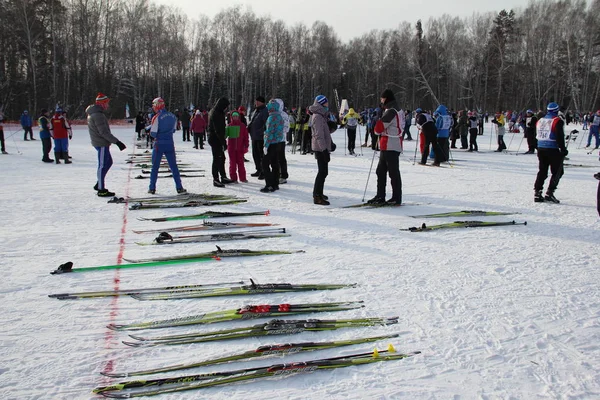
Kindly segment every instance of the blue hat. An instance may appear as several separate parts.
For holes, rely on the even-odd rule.
[[[319,95],[315,98],[315,102],[320,103],[318,104],[325,105],[323,104],[328,103],[328,99],[323,95]]]
[[[560,107],[559,106],[557,103],[553,102],[550,102],[547,107],[547,111],[552,112],[558,112]]]
[[[418,108],[414,111],[417,113],[422,113],[422,109],[420,108]]]
[[[529,109],[525,112],[528,113],[534,114],[534,112],[530,109]]]

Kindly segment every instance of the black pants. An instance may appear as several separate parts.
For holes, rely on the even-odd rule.
[[[43,160],[49,160],[49,155],[52,148],[52,143],[51,138],[43,138],[41,139],[42,143],[43,155]]]
[[[597,210],[600,217],[600,182],[598,183],[597,196]]]
[[[323,192],[325,180],[328,175],[328,164],[330,160],[330,155],[328,151],[322,152],[317,150],[314,154],[317,161],[318,171],[315,180],[313,190],[313,196],[323,196]]]
[[[6,151],[5,144],[5,140],[4,133],[3,129],[0,129],[0,150],[1,152],[5,152]]]
[[[256,171],[260,173],[262,173],[263,169],[262,166],[262,162],[264,154],[263,151],[264,145],[264,141],[265,140],[262,139],[258,140],[252,140],[252,152],[253,160],[255,164]]]
[[[194,147],[197,148],[198,148],[199,145],[201,150],[202,149],[204,148],[204,137],[203,139],[204,134],[202,133],[193,132],[194,143]]]
[[[503,139],[503,136],[505,135],[498,135],[498,140],[497,138],[498,143],[498,147],[497,151],[501,151],[506,149],[507,148],[505,143]]]
[[[433,146],[433,150],[435,155],[435,162],[439,162],[440,158],[440,150],[437,144],[437,138],[435,132],[428,133],[424,133],[425,142],[424,149],[421,158],[421,164],[426,164],[428,157],[430,153],[430,146]]]
[[[469,149],[471,150],[478,151],[477,139],[478,133],[478,129],[472,127],[469,131]]]
[[[265,185],[270,187],[277,188],[279,184],[279,153],[279,142],[274,144],[270,144],[267,149],[268,149],[267,154],[263,156],[262,163],[262,171],[264,175],[265,179]]]
[[[553,193],[556,189],[561,178],[564,173],[563,164],[563,156],[558,149],[554,149],[538,148],[538,154],[539,168],[534,186],[534,190],[539,191],[543,190],[543,186],[548,174],[548,169],[549,167],[552,175],[548,187],[548,193]]]
[[[479,125],[478,127],[479,131],[478,135],[479,133],[479,135],[483,135],[484,131],[484,127],[483,125]]]
[[[537,140],[535,136],[536,135],[529,133],[531,134],[527,134],[527,139],[528,149],[530,152],[534,152],[537,147]]]
[[[225,155],[222,144],[216,143],[211,143],[210,142],[213,159],[212,166],[212,173],[214,181],[220,181],[220,177],[223,178],[227,177],[225,170]]]
[[[378,142],[379,136],[375,134],[373,130],[371,132],[371,141],[372,139],[371,147],[374,151],[375,150],[378,148]]]
[[[444,162],[449,160],[449,142],[448,138],[442,137],[438,137],[437,140],[437,147],[440,149],[436,153],[434,148],[434,152],[436,155],[436,163]]]
[[[353,152],[355,148],[356,140],[356,127],[347,127],[348,145],[348,151]]]
[[[284,142],[280,142],[282,143],[278,143],[278,161],[280,170],[280,174],[279,177],[283,179],[288,179],[289,175],[288,176],[287,164],[286,155],[285,157],[286,143]]]
[[[401,204],[402,194],[402,186],[401,177],[399,169],[399,152],[395,151],[381,151],[379,161],[376,169],[377,181],[377,196],[381,198],[385,198],[386,192],[387,174],[390,177],[392,189],[392,199]]]
[[[24,140],[27,140],[27,134],[29,133],[31,141],[32,140],[34,140],[33,134],[32,127],[24,127]]]
[[[189,127],[182,127],[182,131],[183,141],[190,141],[190,131]]]
[[[470,146],[468,146],[467,136],[467,132],[464,132],[464,134],[461,133],[460,137],[461,139],[461,149],[466,149]]]
[[[312,147],[311,143],[312,133],[310,129],[308,129],[303,131],[302,142],[302,154],[306,154],[307,153],[312,152],[311,146]]]

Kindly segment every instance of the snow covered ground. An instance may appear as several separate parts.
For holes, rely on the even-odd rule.
[[[453,152],[454,167],[432,168],[412,164],[415,142],[405,142],[406,150],[400,161],[405,207],[390,209],[345,209],[341,207],[361,202],[373,152],[364,148],[362,157],[344,156],[343,130],[333,135],[339,149],[333,154],[325,190],[332,204],[328,207],[312,205],[312,189],[317,163],[312,156],[287,153],[290,179],[277,193],[259,193],[262,183],[251,177],[249,183],[213,189],[210,174],[210,149],[197,151],[177,137],[179,160],[207,170],[205,178],[185,179],[184,186],[191,192],[225,193],[247,197],[248,203],[223,207],[133,211],[94,196],[96,152],[90,145],[86,127],[76,127],[71,145],[72,165],[41,163],[41,141],[23,142],[21,132],[6,140],[10,155],[1,155],[0,201],[3,207],[0,299],[4,321],[0,326],[0,399],[90,399],[94,387],[115,382],[98,374],[102,371],[120,372],[207,359],[275,343],[346,339],[396,332],[401,336],[391,341],[399,352],[422,351],[422,355],[403,360],[266,380],[161,396],[165,399],[287,398],[292,399],[600,399],[600,256],[600,225],[595,205],[597,157],[571,143],[569,163],[595,167],[568,167],[556,194],[562,204],[533,203],[533,186],[537,167],[536,155],[514,155],[522,135],[515,135],[508,155],[489,151],[491,126],[486,125],[486,134],[479,137],[480,153]],[[363,299],[367,307],[358,310],[293,317],[298,318],[351,318],[365,316],[400,316],[398,325],[167,347],[130,348],[120,343],[128,335],[106,329],[107,324],[163,319],[256,304],[299,303]],[[225,242],[222,248],[277,249],[305,249],[305,254],[270,256],[153,268],[52,275],[48,274],[60,264],[73,260],[75,268],[116,263],[120,253],[129,258],[213,251],[212,243],[141,247],[133,242],[151,240],[154,235],[136,235],[131,230],[159,227],[158,223],[139,221],[135,217],[203,212],[207,209],[235,211],[271,210],[271,216],[240,218],[231,221],[272,222],[289,229],[290,238]],[[155,302],[142,302],[129,298],[59,301],[46,297],[52,293],[134,288],[244,280],[250,277],[260,282],[323,283],[359,283],[357,288],[331,291]],[[470,218],[475,220],[528,221],[528,225],[412,233],[398,230],[420,224],[449,222],[456,219],[415,220],[412,215],[473,209],[521,213],[507,216]],[[129,146],[123,153],[112,147],[115,164],[107,177],[107,187],[121,196],[145,196],[149,181],[131,179],[139,173],[123,161],[135,149],[133,128],[114,126],[114,133]],[[322,358],[371,350],[373,344],[289,356],[283,362]],[[197,373],[279,363],[283,359],[273,359],[208,367],[175,374]],[[259,322],[232,323],[148,332],[154,334],[226,328]],[[163,195],[176,193],[172,179],[159,179],[158,192]],[[375,166],[367,189],[367,199],[375,195]],[[165,226],[185,225],[189,222],[161,223]],[[7,138],[17,128],[5,126]],[[247,162],[248,174],[255,171]]]

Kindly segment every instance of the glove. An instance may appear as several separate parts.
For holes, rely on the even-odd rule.
[[[561,150],[561,155],[562,153],[563,157],[566,157],[568,155],[568,151],[566,148]]]
[[[335,151],[337,147],[335,143],[332,140],[331,145],[331,152],[334,152]]]
[[[126,149],[126,145],[120,141],[117,141],[116,144],[118,147],[120,151],[122,151]]]
[[[223,150],[226,151],[227,151],[227,145],[225,142],[223,145]]]
[[[268,151],[268,147],[264,147],[264,155],[267,155]]]

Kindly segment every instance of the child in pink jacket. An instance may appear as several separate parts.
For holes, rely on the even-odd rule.
[[[238,173],[239,175],[239,180],[245,183],[247,182],[245,166],[244,165],[244,154],[248,152],[249,146],[249,136],[247,128],[240,119],[240,114],[235,110],[231,115],[231,120],[226,130],[227,140],[227,149],[230,163],[229,168],[230,177],[234,182],[238,182]]]

